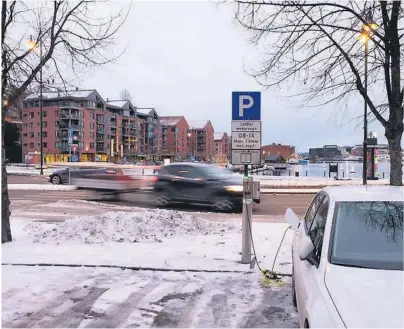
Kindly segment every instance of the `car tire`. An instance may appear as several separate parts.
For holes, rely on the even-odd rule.
[[[215,197],[215,202],[214,200],[213,207],[214,211],[219,212],[233,212],[235,207],[233,202],[230,198],[226,197]]]
[[[62,183],[62,181],[60,176],[58,175],[54,175],[51,179],[52,184],[57,185],[63,184]]]
[[[163,191],[159,192],[157,192],[154,198],[154,200],[153,202],[155,207],[159,207],[157,208],[164,207],[168,207],[171,205],[171,201],[169,196],[167,192]]]

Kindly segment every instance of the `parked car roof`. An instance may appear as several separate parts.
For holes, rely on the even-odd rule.
[[[397,186],[333,186],[323,188],[322,191],[326,192],[329,196],[331,201],[335,202],[350,201],[403,201],[404,197],[404,188]]]

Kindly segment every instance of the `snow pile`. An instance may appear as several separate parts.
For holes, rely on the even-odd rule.
[[[199,218],[191,214],[177,211],[154,209],[148,209],[136,212],[108,212],[102,215],[82,217],[77,217],[60,223],[50,224],[35,222],[29,223],[24,230],[32,237],[34,242],[47,243],[57,243],[65,241],[93,244],[100,244],[108,242],[126,242],[155,241],[162,242],[162,239],[178,236],[187,236],[221,234],[237,230],[239,227],[237,224],[229,222],[213,222],[205,219]]]

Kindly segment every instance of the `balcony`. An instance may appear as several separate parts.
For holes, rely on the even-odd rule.
[[[96,152],[99,153],[107,153],[104,147],[102,146],[103,147],[98,147],[97,145],[96,150]]]
[[[101,124],[104,125],[105,123],[105,118],[103,118],[97,117],[96,120],[97,124]]]
[[[62,119],[69,119],[80,120],[80,115],[75,113],[74,114],[72,113],[60,113],[59,118]]]
[[[61,136],[59,137],[60,141],[66,141],[67,143],[68,139],[68,136],[66,135]],[[80,137],[78,136],[74,136],[76,137],[75,140],[73,136],[73,140],[76,144],[77,143],[80,141]]]
[[[99,127],[96,131],[97,134],[104,134],[104,129],[100,128]]]
[[[77,131],[81,130],[81,127],[79,125],[75,125],[71,124],[70,125],[66,124],[59,124],[59,128],[60,130],[71,129],[75,131]]]

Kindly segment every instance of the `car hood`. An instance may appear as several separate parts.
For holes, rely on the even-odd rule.
[[[403,271],[378,270],[331,265],[327,265],[325,277],[325,283],[332,299],[346,327],[350,328],[359,327],[375,328],[376,327],[389,327],[404,328],[404,316],[402,311],[404,308],[403,296],[404,298],[404,280]]]

